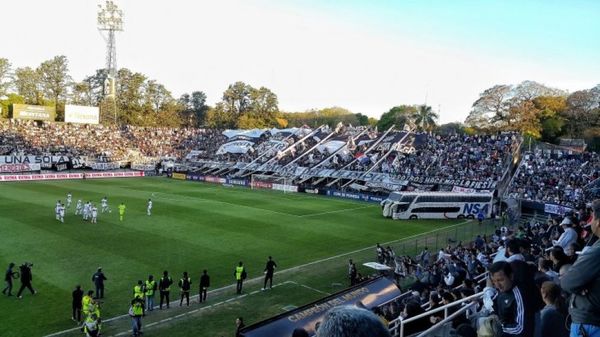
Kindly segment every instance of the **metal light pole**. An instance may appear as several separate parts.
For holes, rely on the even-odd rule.
[[[116,89],[117,66],[116,59],[116,43],[115,32],[119,31],[123,31],[123,13],[113,1],[107,0],[104,6],[98,4],[98,19],[97,17],[98,28],[106,42],[107,46],[106,63],[106,68],[108,75],[105,83],[106,89],[108,92],[107,97],[111,97],[113,101],[114,117],[115,125],[117,122]],[[102,32],[107,32],[106,37]]]

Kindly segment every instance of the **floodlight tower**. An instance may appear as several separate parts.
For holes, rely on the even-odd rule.
[[[107,97],[111,97],[113,101],[115,123],[117,122],[116,99],[116,78],[117,74],[116,51],[116,43],[115,32],[119,31],[123,31],[123,13],[113,1],[107,0],[104,6],[98,4],[98,19],[97,17],[98,28],[106,42],[107,46],[106,62],[107,78],[105,81],[105,92],[107,92]],[[107,36],[101,33],[103,32],[107,32]]]

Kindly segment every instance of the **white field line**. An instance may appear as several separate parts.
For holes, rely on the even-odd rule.
[[[294,281],[287,281],[289,282],[316,292],[322,294],[327,295],[327,296],[331,295],[331,293],[325,292],[315,288],[308,286],[307,285],[298,283]]]
[[[247,296],[253,295],[258,293],[262,291],[253,291],[253,292],[232,298],[225,301],[218,302],[204,307],[195,309],[175,316],[166,318],[161,320],[144,325],[145,327],[149,327],[158,325],[169,322],[169,321],[191,315],[200,311],[204,311],[221,305],[233,301],[238,300]],[[116,337],[128,335],[131,334],[132,330],[128,330],[112,335]],[[274,284],[273,288],[283,285],[288,284],[294,284],[299,285],[295,282],[291,281],[286,281],[275,285]]]
[[[371,246],[340,254],[333,256],[317,260],[279,271],[275,274],[280,274],[299,270],[306,267],[328,261],[342,257],[362,252],[367,250],[374,249],[374,246]],[[473,220],[467,220],[457,224],[413,235],[403,238],[381,243],[381,245],[389,245],[398,242],[403,241],[422,236],[426,236],[433,233],[448,230],[470,222]],[[68,329],[44,336],[45,337],[51,337],[60,335],[69,332],[75,331],[80,329],[80,327],[77,327]],[[230,288],[234,288],[237,284],[232,284],[220,288],[209,291],[208,293],[213,293]],[[116,316],[102,321],[104,322],[108,322],[123,318],[128,317],[128,313],[123,315]],[[245,282],[248,282],[262,280],[263,276],[260,276],[249,280]],[[197,298],[199,295],[190,296],[190,300]],[[173,300],[170,304],[176,304],[178,300]]]
[[[233,203],[231,203],[224,201],[202,198],[203,197],[180,196],[180,195],[162,192],[153,192],[154,196],[159,199],[175,201],[182,200],[196,200],[200,201],[221,203],[233,206],[238,206],[242,207],[255,209],[273,213],[302,218],[322,215],[342,212],[346,211],[350,211],[377,206],[378,205],[371,205],[358,207],[354,208],[344,209],[340,209],[332,211],[321,212],[302,215],[298,215],[274,210],[251,206]],[[176,196],[176,198],[171,198],[159,196],[164,194]]]
[[[378,205],[367,205],[369,206],[355,207],[357,208],[340,209],[331,211],[327,211],[323,212],[315,213],[305,215],[301,215],[298,217],[309,217],[323,215],[328,214],[339,213],[344,212],[357,210],[374,207]]]
[[[185,200],[192,200],[210,202],[226,204],[232,206],[234,206],[254,209],[269,212],[288,216],[299,217],[298,215],[267,209],[256,207],[239,204],[223,201],[198,197],[179,196],[179,195],[161,192],[156,193],[162,195],[164,194],[177,196],[179,198],[170,198],[158,196],[158,198],[166,200],[176,201]]]

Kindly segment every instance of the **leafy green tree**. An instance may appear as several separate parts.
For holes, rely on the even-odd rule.
[[[26,104],[40,104],[43,100],[43,95],[39,87],[39,74],[33,69],[29,67],[22,68],[17,68],[15,71],[15,79],[14,83],[18,94],[24,98]]]
[[[369,125],[369,117],[360,113],[359,113],[355,114],[355,115],[358,122],[358,125],[362,126],[366,126]]]
[[[561,116],[566,109],[566,97],[562,96],[541,96],[533,99],[533,103],[539,111],[539,117],[541,125],[541,140],[547,142],[556,142],[557,138],[563,133],[563,128],[566,120]]]
[[[481,93],[479,99],[474,102],[472,106],[472,109],[464,123],[468,126],[480,128],[492,128],[497,123],[504,120],[508,114],[510,108],[509,99],[512,98],[512,87],[509,85],[496,85]]]
[[[439,117],[437,113],[434,112],[430,106],[420,105],[417,110],[417,111],[413,116],[414,122],[417,126],[419,130],[424,131],[431,131],[436,125],[436,121]]]
[[[108,93],[107,81],[108,75],[108,71],[105,69],[98,69],[95,74],[87,77],[82,81],[87,83],[90,89],[93,105],[99,105],[105,98]]]
[[[9,116],[9,110],[12,106],[12,104],[24,104],[26,103],[24,98],[23,97],[19,95],[14,93],[11,93],[6,96],[6,99],[0,100],[0,105],[2,108],[2,114],[0,117],[4,118],[8,118]]]
[[[95,105],[93,98],[93,94],[92,89],[89,82],[81,81],[83,82],[78,82],[73,84],[72,89],[71,99],[71,103],[77,105],[83,105],[90,106]]]
[[[565,118],[565,130],[568,136],[572,138],[578,138],[588,128],[600,126],[600,85],[588,90],[582,90],[574,92],[567,97],[566,102],[566,108],[561,115]]]
[[[417,112],[417,108],[415,106],[405,105],[400,105],[392,108],[387,112],[382,115],[377,124],[377,127],[381,130],[387,130],[390,126],[395,125],[397,129],[403,128],[406,123],[409,123],[413,115]]]
[[[276,119],[279,113],[277,96],[270,90],[264,87],[260,87],[259,89],[251,88],[249,97],[250,99],[250,109],[249,114],[242,115],[248,118],[256,120],[252,123],[253,127],[263,128],[268,127],[275,126],[277,123]],[[239,126],[241,128],[245,128],[240,126]]]
[[[42,62],[37,70],[41,87],[46,97],[56,103],[63,102],[65,101],[69,86],[71,85],[72,79],[69,73],[67,56],[55,56],[53,59]]]
[[[449,123],[443,124],[437,127],[436,132],[442,135],[464,134],[465,132],[465,126],[461,123],[456,122],[453,122]]]
[[[0,98],[8,94],[8,91],[12,84],[11,63],[5,58],[0,58]]]

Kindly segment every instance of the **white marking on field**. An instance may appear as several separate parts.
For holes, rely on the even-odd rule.
[[[341,209],[330,211],[321,212],[303,215],[299,216],[300,217],[309,217],[322,215],[329,214],[337,213],[346,212],[357,210],[374,207],[378,205],[367,205],[369,206],[364,206],[360,207],[345,209]]]
[[[317,260],[279,271],[275,274],[280,274],[295,271],[313,265],[361,252],[367,250],[374,249],[373,245],[360,249]],[[457,227],[470,222],[474,220],[467,220],[457,224],[429,231],[390,241],[382,243],[381,245],[389,245],[398,242],[412,239],[413,238],[422,236],[426,236],[433,233],[446,230]],[[45,337],[51,337],[60,335],[65,333],[80,330],[79,326],[74,328],[68,329],[44,336]],[[233,284],[209,291],[208,293],[213,293],[235,287],[237,284]],[[130,316],[127,314],[116,316],[102,321],[104,322],[108,322]],[[246,281],[258,281],[264,278],[260,276],[255,278]],[[296,283],[292,281],[287,281],[276,285],[274,287],[288,283]],[[199,295],[192,295],[189,300],[196,299]],[[200,309],[203,310],[215,306],[216,304],[211,305]],[[170,303],[171,305],[179,301],[175,300]],[[236,297],[235,300],[241,297]],[[222,301],[218,304],[224,303]],[[155,309],[159,307],[156,305]],[[224,302],[230,301],[228,300]],[[166,319],[162,321],[168,320]]]
[[[299,286],[303,287],[321,294],[327,295],[328,296],[332,294],[327,292],[305,285],[305,284],[298,283],[293,281],[289,281]]]
[[[269,212],[283,215],[288,216],[299,217],[298,215],[274,210],[245,205],[241,204],[232,203],[224,201],[209,199],[197,197],[182,196],[175,194],[160,192],[161,195],[164,194],[177,196],[179,198],[172,198],[162,197],[158,196],[158,198],[165,200],[179,201],[184,200],[188,200],[201,201],[219,203],[226,204],[231,206],[235,206],[254,209]]]

